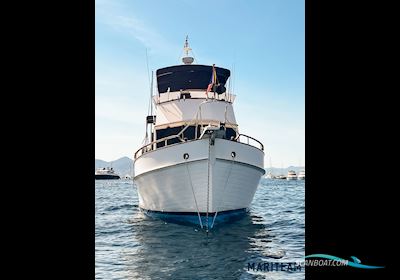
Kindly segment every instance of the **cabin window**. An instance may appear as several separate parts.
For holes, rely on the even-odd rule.
[[[180,95],[180,99],[186,99],[191,98],[191,96],[190,92],[181,92]]]
[[[183,128],[183,126],[179,126],[179,127],[170,128],[162,129],[157,130],[156,133],[157,140],[170,136],[178,134]],[[180,142],[178,138],[175,138],[167,140],[167,145],[175,144]],[[163,141],[158,143],[157,144],[157,148],[165,146],[165,141]]]
[[[156,131],[157,139],[157,140],[170,136],[175,135],[182,131],[185,126],[179,126],[179,127],[160,129]],[[195,126],[189,126],[183,133],[182,138],[186,140],[194,140],[195,138]],[[167,145],[175,144],[180,142],[179,138],[175,138],[167,140]],[[162,147],[165,145],[165,141],[157,143],[157,148]],[[197,136],[200,136],[200,128],[198,125]]]
[[[179,126],[179,127],[160,129],[156,130],[156,140],[158,140],[169,136],[176,135],[186,126]],[[183,133],[183,134],[182,138],[186,140],[187,141],[196,139],[195,138],[195,126],[189,126]],[[226,128],[226,134],[224,138],[229,140],[231,137],[235,138],[237,134],[236,135],[236,131],[232,128]],[[175,144],[180,142],[179,138],[175,138],[167,140],[167,145]],[[157,148],[164,147],[165,145],[165,141],[164,141],[157,143]],[[197,128],[197,136],[198,138],[201,134],[200,125],[198,125]]]
[[[232,128],[226,128],[226,139],[230,140],[233,135],[233,138],[236,138],[237,135],[235,130]]]
[[[183,138],[187,140],[194,140],[195,138],[195,126],[190,126],[184,131],[183,136]],[[200,134],[200,127],[198,127],[197,135],[199,138]]]

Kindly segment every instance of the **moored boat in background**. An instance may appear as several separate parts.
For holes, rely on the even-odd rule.
[[[112,168],[106,167],[102,167],[104,168],[98,168],[95,172],[95,179],[98,180],[105,180],[116,179],[120,179],[120,177],[119,175],[115,173],[114,169],[111,167]]]
[[[298,180],[305,180],[305,170],[300,170],[298,176]]]
[[[294,170],[289,170],[286,178],[288,180],[297,180],[297,176]]]

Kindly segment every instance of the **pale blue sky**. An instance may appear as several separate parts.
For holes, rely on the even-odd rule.
[[[305,72],[305,13],[303,0],[204,0],[200,1],[188,0],[96,0],[95,35],[96,106],[95,149],[96,158],[111,161],[123,156],[133,157],[133,153],[139,148],[144,136],[149,94],[149,82],[146,63],[146,47],[148,52],[149,71],[168,66],[179,64],[185,36],[189,34],[189,41],[198,64],[214,64],[218,66],[231,69],[234,80],[234,92],[237,96],[234,107],[240,131],[261,140],[264,144],[266,153],[265,166],[269,168],[269,156],[274,167],[304,164],[305,156],[305,106],[304,102]]]

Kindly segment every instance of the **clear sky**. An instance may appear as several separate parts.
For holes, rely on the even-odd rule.
[[[146,48],[148,55],[149,71],[173,65],[181,64],[180,60],[185,36],[189,34],[189,42],[194,52],[195,63],[212,65],[231,69],[236,98],[234,108],[240,132],[255,137],[265,144],[265,166],[269,167],[270,157],[274,167],[304,164],[305,158],[305,14],[304,0],[147,0],[96,0],[95,35],[95,77],[95,157],[108,161],[115,160],[123,156],[133,157],[133,153],[139,148],[145,133],[145,118],[147,114],[150,89],[146,60]]]

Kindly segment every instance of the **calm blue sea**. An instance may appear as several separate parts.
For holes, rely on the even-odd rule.
[[[116,180],[95,182],[96,203],[95,208],[96,217],[95,242],[95,271],[96,279],[305,279],[304,269],[297,271],[248,271],[248,263],[283,262],[303,261],[305,253],[305,212],[304,181],[269,180],[263,178],[252,202],[250,213],[241,220],[212,229],[208,236],[198,227],[186,225],[179,225],[149,218],[139,211],[137,191],[132,181]]]

